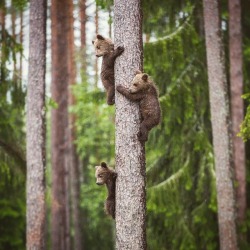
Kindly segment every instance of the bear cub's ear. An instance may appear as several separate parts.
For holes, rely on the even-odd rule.
[[[143,74],[142,79],[142,80],[147,81],[148,77],[148,74]]]
[[[97,37],[97,39],[101,40],[105,40],[105,38],[103,36],[98,34]]]
[[[107,168],[107,164],[104,162],[102,162],[101,165],[101,167],[106,168]]]
[[[143,73],[139,70],[136,70],[135,72],[136,76],[137,74],[141,74]]]

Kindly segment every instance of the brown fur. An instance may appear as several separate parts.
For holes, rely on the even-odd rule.
[[[114,64],[116,57],[117,57],[123,53],[124,49],[122,46],[118,46],[114,51],[114,45],[110,39],[105,38],[100,35],[97,35],[96,39],[91,43],[95,46],[95,52],[97,57],[103,57],[101,72],[101,78],[103,85],[105,88],[107,92],[107,104],[112,106],[115,102],[115,96],[114,75]]]
[[[98,185],[102,185],[106,184],[106,185],[108,192],[108,197],[106,198],[105,205],[105,210],[106,214],[111,215],[114,220],[115,218],[115,191],[116,179],[117,175],[115,171],[113,169],[109,168],[105,162],[103,162],[102,161],[101,166],[96,166],[96,174],[95,172],[96,180],[96,184]]]
[[[149,132],[152,128],[160,123],[161,117],[161,111],[159,102],[158,97],[158,92],[156,87],[152,80],[150,80],[147,74],[141,72],[141,71],[137,70],[136,75],[133,80],[129,88],[128,89],[121,85],[118,85],[116,89],[127,98],[132,101],[139,102],[139,105],[142,121],[140,125],[140,130],[138,135],[138,139],[142,142],[147,141]]]

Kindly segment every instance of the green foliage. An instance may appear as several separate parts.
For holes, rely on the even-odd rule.
[[[161,126],[151,132],[150,139],[147,145],[147,154],[148,198],[147,202],[148,216],[148,241],[149,249],[218,249],[216,210],[217,212],[214,167],[211,140],[211,129],[208,96],[208,87],[206,71],[206,63],[204,39],[197,28],[198,17],[194,14],[201,5],[182,4],[170,1],[172,5],[166,2],[168,6],[164,12],[166,6],[153,6],[157,11],[156,20],[161,19],[166,21],[159,24],[147,19],[145,30],[155,37],[156,41],[144,44],[144,70],[153,77],[160,91],[160,99],[163,115]]]
[[[26,90],[22,85],[21,81],[9,67],[16,61],[16,54],[22,54],[22,48],[7,30],[2,30],[0,42],[1,46],[0,73],[0,131],[0,203],[0,249],[16,250],[17,249],[25,249],[25,178],[26,168],[25,153],[24,110]],[[27,3],[27,1],[22,1],[13,1],[13,6],[18,4]],[[2,1],[0,8],[3,8],[5,1]]]
[[[74,93],[78,103],[70,110],[77,115],[76,127],[77,129],[77,138],[76,142],[79,155],[81,157],[83,164],[83,174],[84,178],[81,190],[81,206],[83,211],[84,229],[84,238],[85,248],[94,250],[105,249],[112,250],[114,245],[113,228],[113,220],[105,215],[104,210],[104,202],[107,195],[107,191],[105,186],[100,187],[96,185],[95,174],[95,170],[94,166],[98,165],[103,161],[107,162],[109,165],[114,166],[114,136],[115,132],[114,127],[114,107],[108,106],[106,103],[105,93],[97,88],[93,88],[89,83],[83,83],[74,87]]]
[[[250,105],[248,105],[246,113],[244,120],[241,125],[240,127],[240,131],[238,135],[239,136],[246,142],[246,141],[250,139]],[[246,94],[241,97],[249,102],[250,100],[250,94]]]

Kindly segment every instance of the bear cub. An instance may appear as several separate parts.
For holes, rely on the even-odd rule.
[[[111,215],[114,220],[115,218],[115,190],[117,174],[113,169],[109,168],[105,162],[103,162],[102,161],[101,166],[96,166],[96,173],[95,171],[96,183],[98,185],[102,185],[106,184],[107,189],[108,191],[108,195],[105,202],[105,211],[107,215]]]
[[[112,106],[115,102],[115,94],[114,73],[114,65],[115,59],[123,53],[125,47],[119,46],[118,45],[117,49],[114,49],[114,45],[111,39],[105,38],[102,36],[98,34],[95,40],[91,42],[94,45],[95,49],[95,53],[97,57],[103,57],[102,65],[101,70],[101,78],[103,85],[107,92],[107,104]]]
[[[157,88],[154,83],[149,77],[147,73],[142,73],[141,71],[137,70],[134,78],[129,88],[128,89],[121,85],[118,85],[116,89],[120,93],[130,100],[139,103],[139,107],[142,121],[141,120],[140,129],[138,135],[139,141],[143,142],[147,141],[149,132],[152,128],[160,123],[161,117],[161,110],[158,98],[158,92]]]

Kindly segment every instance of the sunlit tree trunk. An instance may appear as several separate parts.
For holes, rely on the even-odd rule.
[[[96,35],[98,34],[99,30],[99,20],[98,7],[96,3],[95,19],[95,27]],[[95,60],[95,64],[94,68],[95,74],[95,85],[97,88],[98,82],[98,59],[96,56]]]
[[[77,152],[75,143],[76,137],[76,131],[75,126],[76,118],[75,114],[70,113],[69,116],[69,137],[70,161],[71,179],[72,201],[72,217],[73,221],[74,241],[74,248],[72,249],[78,250],[82,249],[81,224],[80,207],[80,183],[79,164]],[[74,49],[74,29],[73,6],[73,2],[69,0],[69,34],[68,38],[69,46],[69,55],[68,59],[69,75],[70,76],[69,83],[70,92],[69,93],[69,106],[75,105],[75,99],[72,91],[73,91],[72,87],[75,85],[76,77],[76,71]]]
[[[240,0],[229,0],[229,41],[230,63],[230,80],[231,102],[232,127],[233,133],[233,156],[235,172],[235,178],[237,182],[236,191],[237,216],[239,224],[241,224],[244,222],[246,214],[246,180],[245,157],[245,148],[244,143],[241,138],[237,136],[239,129],[240,125],[244,118],[244,108],[243,99],[240,97],[243,93],[243,83],[242,60],[242,43],[241,20],[241,7]]]
[[[140,120],[138,104],[131,102],[123,96],[116,92],[116,147],[115,151],[116,155],[116,170],[118,174],[116,189],[116,249],[126,249],[137,250],[146,249],[146,219],[145,164],[145,153],[144,146],[138,140],[137,134],[139,130]],[[142,23],[141,0],[114,0],[114,33],[115,45],[124,45],[125,49],[124,53],[116,59],[115,68],[115,80],[116,84],[122,84],[127,87],[133,78],[136,69],[142,69],[143,50],[142,45]]]
[[[81,44],[82,58],[83,56],[82,60],[81,75],[84,76],[83,79],[85,79],[86,69],[86,23],[87,19],[86,12],[86,0],[79,0],[79,4],[80,18],[80,24]]]
[[[67,19],[68,11],[68,0],[51,0],[51,7],[52,29],[52,43],[51,47],[52,51],[52,83],[51,87],[52,93],[52,99],[58,104],[57,108],[52,110],[51,138],[52,148],[52,218],[52,250],[65,250],[67,246],[66,241],[67,236],[66,223],[67,219],[66,215],[66,190],[65,186],[66,162],[66,158],[68,146],[67,141],[68,115],[68,84],[69,80],[68,61],[68,43],[67,38],[69,29],[68,25],[69,23]]]
[[[20,45],[23,46],[23,10],[21,10],[20,15]],[[22,66],[22,62],[23,58],[21,54],[20,56],[19,69],[19,76],[21,80],[22,83],[22,69],[23,71]]]
[[[210,103],[213,141],[214,153],[215,157],[216,179],[218,210],[218,218],[220,242],[220,249],[223,250],[238,249],[237,245],[237,241],[235,217],[235,202],[232,171],[233,169],[232,149],[230,137],[230,125],[227,86],[225,68],[225,63],[224,54],[221,36],[218,0],[203,0],[205,33],[206,40],[207,60],[209,84]]]
[[[46,42],[46,0],[30,0],[30,17],[29,62],[29,78],[27,96],[27,229],[26,233],[27,241],[27,249],[34,250],[38,250],[45,249],[45,86]]]
[[[12,36],[15,42],[16,40],[16,12],[14,8],[12,8],[11,11],[11,24],[12,32]],[[16,53],[17,52],[13,51],[13,80],[16,84],[17,77],[17,74]],[[13,0],[12,3],[13,5]]]

